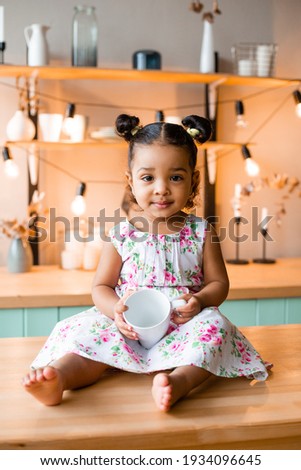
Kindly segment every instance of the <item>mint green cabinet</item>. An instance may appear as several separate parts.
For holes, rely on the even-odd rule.
[[[271,299],[226,300],[220,307],[221,312],[237,326],[269,325],[293,323],[301,323],[301,298],[282,298],[276,299]],[[48,336],[57,322],[85,310],[92,306],[71,306],[69,307],[29,308],[19,309],[0,309],[0,337],[46,336]]]
[[[18,337],[41,336],[48,336],[57,322],[70,316],[90,308],[90,306],[75,306],[73,307],[58,307],[36,308],[12,309],[0,309],[0,337]]]
[[[231,321],[238,326],[269,325],[296,323],[301,323],[301,298],[276,298],[271,299],[261,299],[239,300],[226,300],[220,307],[221,312]]]
[[[7,337],[20,337],[24,336],[24,322],[23,309],[0,309],[0,337],[4,338]]]

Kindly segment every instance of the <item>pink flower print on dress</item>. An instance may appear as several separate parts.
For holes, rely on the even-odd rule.
[[[122,345],[123,349],[130,354],[133,354],[133,350],[132,349],[128,344],[124,342]]]
[[[205,342],[210,342],[212,338],[212,336],[208,333],[204,333],[206,334],[202,334],[199,339],[202,343],[202,341]]]
[[[191,236],[192,232],[192,231],[191,227],[185,226],[181,231],[181,235],[185,237],[187,237]]]
[[[210,326],[207,330],[207,332],[213,335],[217,335],[216,334],[218,331],[217,327],[214,325],[210,325]]]
[[[109,342],[110,340],[110,334],[109,336],[108,332],[105,332],[101,334],[100,335],[99,337],[101,341],[105,342]]]
[[[222,345],[223,341],[221,336],[215,336],[213,339],[213,341],[214,345],[218,346]]]
[[[166,282],[168,282],[175,283],[176,279],[176,277],[171,273],[165,270],[164,271],[164,278]]]
[[[170,351],[173,352],[181,352],[184,348],[184,344],[179,341],[177,342],[172,342],[169,348]]]
[[[246,352],[242,354],[242,358],[241,362],[243,363],[247,362],[251,362],[251,356],[249,352],[248,351],[244,351]]]
[[[243,343],[240,341],[236,341],[236,345],[238,349],[239,352],[242,353],[245,351],[245,347]]]

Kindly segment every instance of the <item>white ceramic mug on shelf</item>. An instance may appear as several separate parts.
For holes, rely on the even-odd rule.
[[[40,140],[48,142],[58,142],[60,138],[63,120],[63,115],[55,113],[51,114],[52,113],[40,113],[38,116],[39,131],[40,135]]]
[[[184,299],[175,299],[170,302],[169,300],[164,294],[157,290],[153,289],[142,289],[130,295],[125,301],[125,305],[129,308],[123,314],[125,321],[131,326],[138,335],[140,344],[147,349],[152,348],[166,333],[168,329],[170,321],[171,310],[187,303]]]

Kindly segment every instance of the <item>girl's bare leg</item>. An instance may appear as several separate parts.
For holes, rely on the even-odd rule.
[[[178,401],[181,398],[188,394],[191,390],[199,385],[212,375],[211,373],[201,368],[194,366],[182,366],[177,368],[170,373],[164,373],[166,372],[159,373],[154,377],[152,391],[154,400],[158,408],[163,411],[168,411],[172,405]]]
[[[103,372],[109,367],[105,364],[82,357],[76,354],[71,353],[54,362],[51,366],[31,371],[23,378],[23,385],[26,391],[32,394],[39,401],[48,406],[57,405],[62,402],[63,394],[64,390],[71,390],[90,385],[98,381]]]

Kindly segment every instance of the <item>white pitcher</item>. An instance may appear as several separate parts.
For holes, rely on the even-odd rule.
[[[215,73],[215,62],[214,43],[213,28],[213,24],[206,20],[204,20],[203,34],[201,50],[200,61],[200,73]]]
[[[28,48],[28,53],[27,62],[29,66],[39,66],[48,65],[49,61],[49,53],[47,41],[46,37],[46,33],[51,27],[39,24],[33,24],[24,28],[24,32],[25,38]]]

